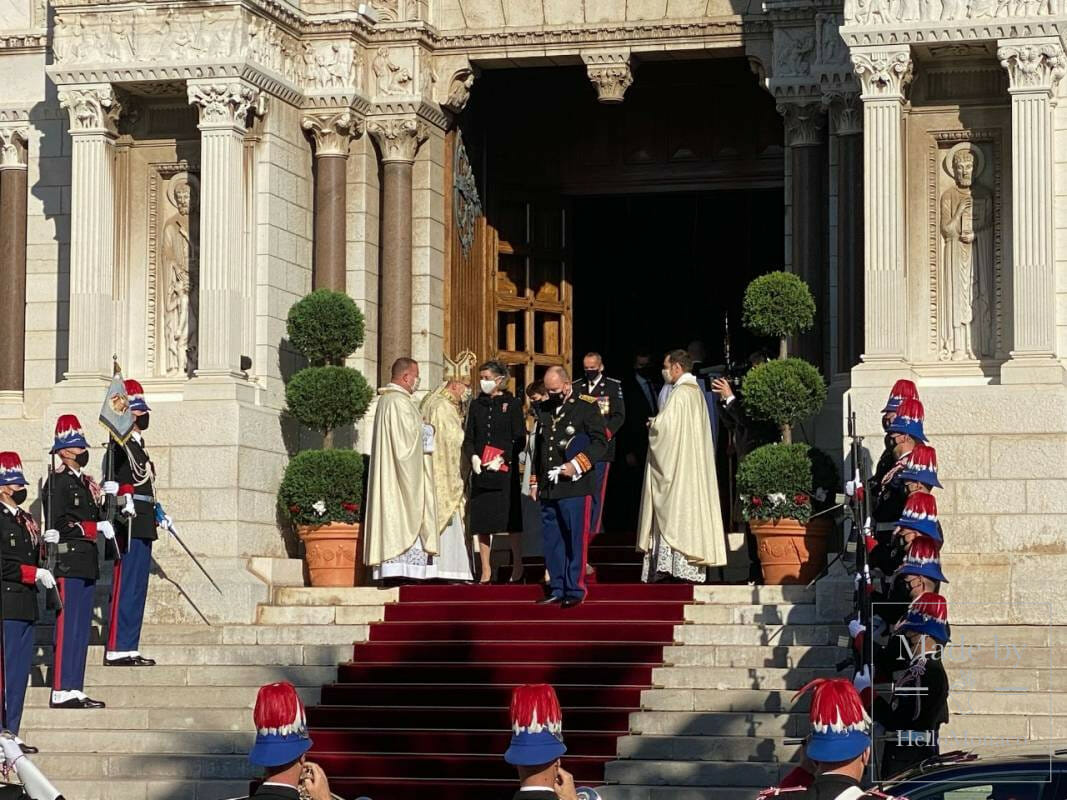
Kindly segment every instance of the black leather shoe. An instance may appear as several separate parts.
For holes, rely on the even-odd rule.
[[[582,604],[584,598],[576,597],[570,597],[563,600],[562,604],[562,608],[571,608],[576,607]]]
[[[141,656],[128,656],[116,659],[109,659],[105,657],[103,663],[104,666],[146,667],[156,665],[155,660],[146,658]]]
[[[27,755],[31,755],[39,753],[39,749],[28,744],[23,742],[19,744],[19,746],[23,753]]]
[[[536,605],[548,605],[560,603],[564,600],[558,596],[549,596],[542,599],[536,601]]]
[[[106,707],[104,702],[85,697],[86,698],[72,698],[61,703],[57,703],[50,701],[49,706],[54,709],[97,709]]]

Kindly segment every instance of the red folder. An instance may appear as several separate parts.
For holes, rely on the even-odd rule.
[[[507,462],[504,451],[501,449],[487,444],[483,449],[481,456],[482,465],[486,465],[499,456],[503,462],[499,470],[501,472],[508,472],[509,468]]]

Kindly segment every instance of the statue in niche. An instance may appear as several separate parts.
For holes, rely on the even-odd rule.
[[[953,182],[940,196],[940,230],[943,241],[940,289],[940,359],[958,361],[993,355],[992,295],[993,291],[993,194],[977,182],[985,164],[984,154],[975,144],[965,142],[955,146],[944,155],[942,167]]]
[[[195,291],[198,274],[198,247],[193,236],[193,219],[198,183],[196,176],[184,172],[174,175],[168,183],[167,196],[175,211],[163,228],[159,262],[161,268],[164,321],[163,327],[166,347],[165,373],[169,375],[191,374],[196,365],[196,342],[197,318],[195,303]]]

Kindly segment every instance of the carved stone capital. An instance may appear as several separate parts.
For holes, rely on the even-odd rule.
[[[414,117],[393,117],[389,118],[377,118],[369,120],[366,128],[380,148],[383,162],[414,162],[418,149],[429,138],[429,131],[425,123]]]
[[[851,57],[853,68],[861,84],[864,99],[896,99],[903,100],[905,88],[913,77],[913,63],[908,49],[859,51],[853,50]]]
[[[863,108],[858,92],[840,91],[835,90],[824,94],[822,100],[823,107],[829,111],[830,127],[831,134],[840,136],[859,134],[863,132]]]
[[[101,133],[113,136],[117,135],[117,124],[122,111],[122,106],[111,84],[83,86],[61,90],[58,94],[60,106],[68,111],[70,119],[70,130],[71,134],[86,133]]]
[[[1001,64],[1009,73],[1009,92],[1051,92],[1067,72],[1067,59],[1063,46],[1058,39],[1035,40],[1003,41],[998,48],[997,56]]]
[[[587,68],[587,74],[597,91],[599,103],[616,104],[622,102],[626,91],[633,82],[633,76],[629,53],[612,52],[611,53],[587,53],[582,56]]]
[[[0,126],[0,169],[27,169],[28,127]]]
[[[266,107],[260,91],[254,87],[241,81],[221,83],[189,83],[187,90],[189,103],[199,107],[200,127],[228,127],[245,129],[250,111],[262,112]]]
[[[813,101],[806,102],[796,102],[778,103],[777,110],[784,118],[786,145],[792,147],[817,145],[822,143],[826,124],[826,115],[821,102]]]
[[[315,156],[347,156],[351,140],[360,137],[364,131],[363,121],[350,111],[346,110],[339,112],[308,113],[304,116],[301,123],[303,129],[309,133],[315,141]]]

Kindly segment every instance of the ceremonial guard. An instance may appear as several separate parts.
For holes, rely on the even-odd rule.
[[[549,577],[548,594],[540,603],[562,603],[564,607],[576,606],[584,600],[587,532],[590,523],[592,496],[595,486],[595,463],[604,457],[608,443],[604,420],[594,399],[578,399],[565,369],[557,366],[549,368],[544,378],[548,399],[543,402],[539,414],[540,437],[535,462],[535,482],[531,486],[531,497],[541,502],[544,555]]]
[[[516,687],[513,691],[510,706],[510,718],[512,733],[510,744],[504,755],[505,762],[516,767],[521,784],[514,800],[578,800],[572,776],[562,768],[560,759],[567,752],[562,733],[562,712],[555,690],[548,684],[530,684]]]
[[[942,659],[942,649],[949,640],[946,600],[940,595],[928,591],[911,604],[904,619],[894,628],[894,633],[900,636],[904,662],[902,670],[894,682],[891,699],[876,698],[874,708],[874,718],[886,731],[886,743],[882,760],[881,771],[883,780],[938,754],[938,727],[948,722],[948,699],[949,686]]]
[[[874,485],[875,494],[873,515],[876,526],[875,534],[880,544],[888,542],[902,513],[908,494],[908,489],[902,474],[908,461],[908,457],[916,444],[927,442],[923,429],[924,412],[922,404],[917,400],[909,399],[902,402],[887,429],[893,443],[893,453],[896,460]]]
[[[1,673],[3,696],[3,728],[18,736],[34,648],[34,628],[38,613],[37,586],[53,591],[56,586],[53,574],[39,566],[42,546],[40,530],[33,518],[20,507],[27,497],[27,483],[20,458],[16,452],[2,452],[0,456],[0,572],[2,576],[2,595],[0,599],[3,621],[3,668]],[[16,739],[25,753],[36,753],[36,749]]]
[[[603,514],[609,473],[616,454],[616,438],[625,423],[625,403],[621,381],[603,375],[603,361],[600,354],[590,352],[583,357],[584,377],[574,382],[574,391],[582,399],[593,398],[604,420],[608,441],[607,449],[602,459],[595,463],[595,489],[593,493],[589,534],[591,538],[602,532]]]
[[[882,427],[885,432],[884,443],[884,449],[878,461],[873,477],[873,484],[878,485],[885,474],[895,463],[897,458],[894,454],[894,448],[892,436],[887,429],[892,422],[901,403],[907,400],[918,400],[919,396],[916,386],[911,380],[901,379],[894,384],[886,404],[882,410]]]
[[[74,415],[63,415],[57,421],[52,454],[60,458],[61,464],[51,472],[43,490],[47,530],[43,537],[46,544],[56,548],[55,576],[63,606],[56,616],[54,644],[53,687],[50,702],[52,708],[84,709],[103,708],[105,704],[87,697],[83,691],[85,670],[96,584],[99,575],[98,536],[112,541],[115,536],[113,525],[104,519],[103,506],[105,492],[84,469],[89,461],[89,445],[84,436],[79,420]],[[104,487],[112,495],[117,493],[118,485],[112,482]]]
[[[105,458],[104,475],[118,484],[119,507],[122,520],[118,532],[122,558],[115,564],[110,605],[108,638],[104,661],[104,666],[153,666],[156,662],[139,654],[139,643],[147,593],[152,544],[157,539],[156,502],[154,486],[155,468],[146,450],[143,434],[149,427],[150,409],[145,399],[143,387],[136,380],[125,380],[125,389],[136,427],[123,445],[111,439]]]

